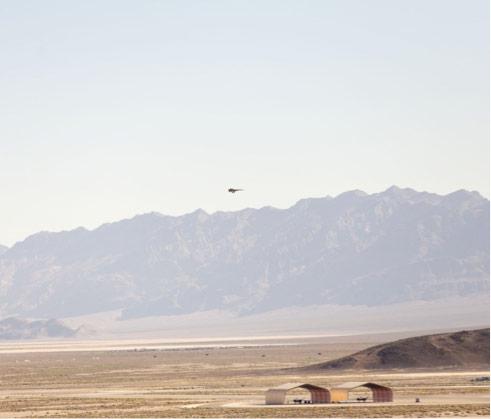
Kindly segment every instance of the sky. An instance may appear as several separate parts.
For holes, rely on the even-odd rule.
[[[88,228],[151,211],[177,216],[201,208],[209,212],[267,206],[288,207],[301,198],[334,195],[354,188],[376,193],[394,185],[445,194],[463,187],[489,197],[489,2],[485,0],[120,0],[78,1],[74,0],[0,0],[0,184],[2,195],[0,210],[0,243],[10,245],[40,230],[59,231],[84,226]],[[225,191],[232,186],[246,189],[233,195]]]

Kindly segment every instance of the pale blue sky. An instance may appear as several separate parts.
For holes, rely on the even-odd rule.
[[[285,208],[303,197],[333,195],[351,189],[378,192],[393,184],[442,193],[462,188],[477,190],[489,198],[489,4],[487,0],[252,0],[194,1],[138,0],[56,1],[0,0],[0,181],[3,197],[0,207],[0,242],[9,245],[37,231],[70,229],[81,225],[89,227],[152,210],[175,215],[201,208],[212,211],[271,205]],[[224,192],[229,186],[244,187],[246,193],[233,195]]]

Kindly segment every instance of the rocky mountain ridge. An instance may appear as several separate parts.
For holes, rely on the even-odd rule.
[[[304,199],[287,209],[265,208],[209,214],[202,210],[177,217],[151,213],[104,225],[92,231],[82,228],[57,233],[41,232],[31,236],[0,254],[0,316],[65,317],[122,309],[124,318],[187,313],[216,309],[232,311],[243,315],[268,311],[284,307],[335,304],[375,306],[399,302],[484,294],[489,291],[489,201],[476,192],[460,191],[443,195],[392,187],[383,192],[369,195],[361,191],[350,191],[334,197]]]

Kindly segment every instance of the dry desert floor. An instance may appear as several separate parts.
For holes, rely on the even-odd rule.
[[[199,418],[220,417],[224,418],[251,417],[300,417],[304,418],[325,417],[418,417],[489,416],[489,383],[472,381],[477,377],[489,376],[489,371],[409,370],[362,372],[297,373],[293,368],[340,357],[381,342],[393,340],[396,336],[368,335],[339,337],[282,337],[187,341],[156,340],[136,341],[60,341],[0,344],[0,417],[190,417]],[[346,381],[372,381],[393,387],[395,402],[382,404],[352,402],[345,404],[264,406],[264,389],[287,382],[306,382],[329,387]],[[303,397],[308,395],[297,391],[291,397]],[[414,403],[417,396],[422,402]]]

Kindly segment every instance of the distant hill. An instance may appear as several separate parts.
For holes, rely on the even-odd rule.
[[[7,251],[8,249],[8,247],[0,244],[0,255],[1,255]]]
[[[61,322],[55,319],[45,320],[38,320],[32,321],[11,317],[1,320],[0,321],[0,340],[13,340],[43,338],[66,337],[72,337],[76,335],[76,331],[66,326]]]
[[[286,308],[324,305],[377,306],[415,301],[432,301],[457,297],[487,296],[489,291],[489,201],[476,192],[461,190],[445,195],[402,189],[394,186],[380,193],[368,194],[356,190],[329,197],[303,199],[288,209],[265,208],[208,214],[202,210],[176,217],[151,213],[104,225],[92,230],[82,228],[57,233],[39,232],[14,245],[0,255],[0,317],[64,318],[118,310],[124,319],[164,315],[176,315],[215,310],[250,315]]]
[[[306,367],[307,370],[382,369],[452,367],[489,367],[490,345],[490,328],[483,329],[431,335],[409,338],[375,346],[342,358]]]

